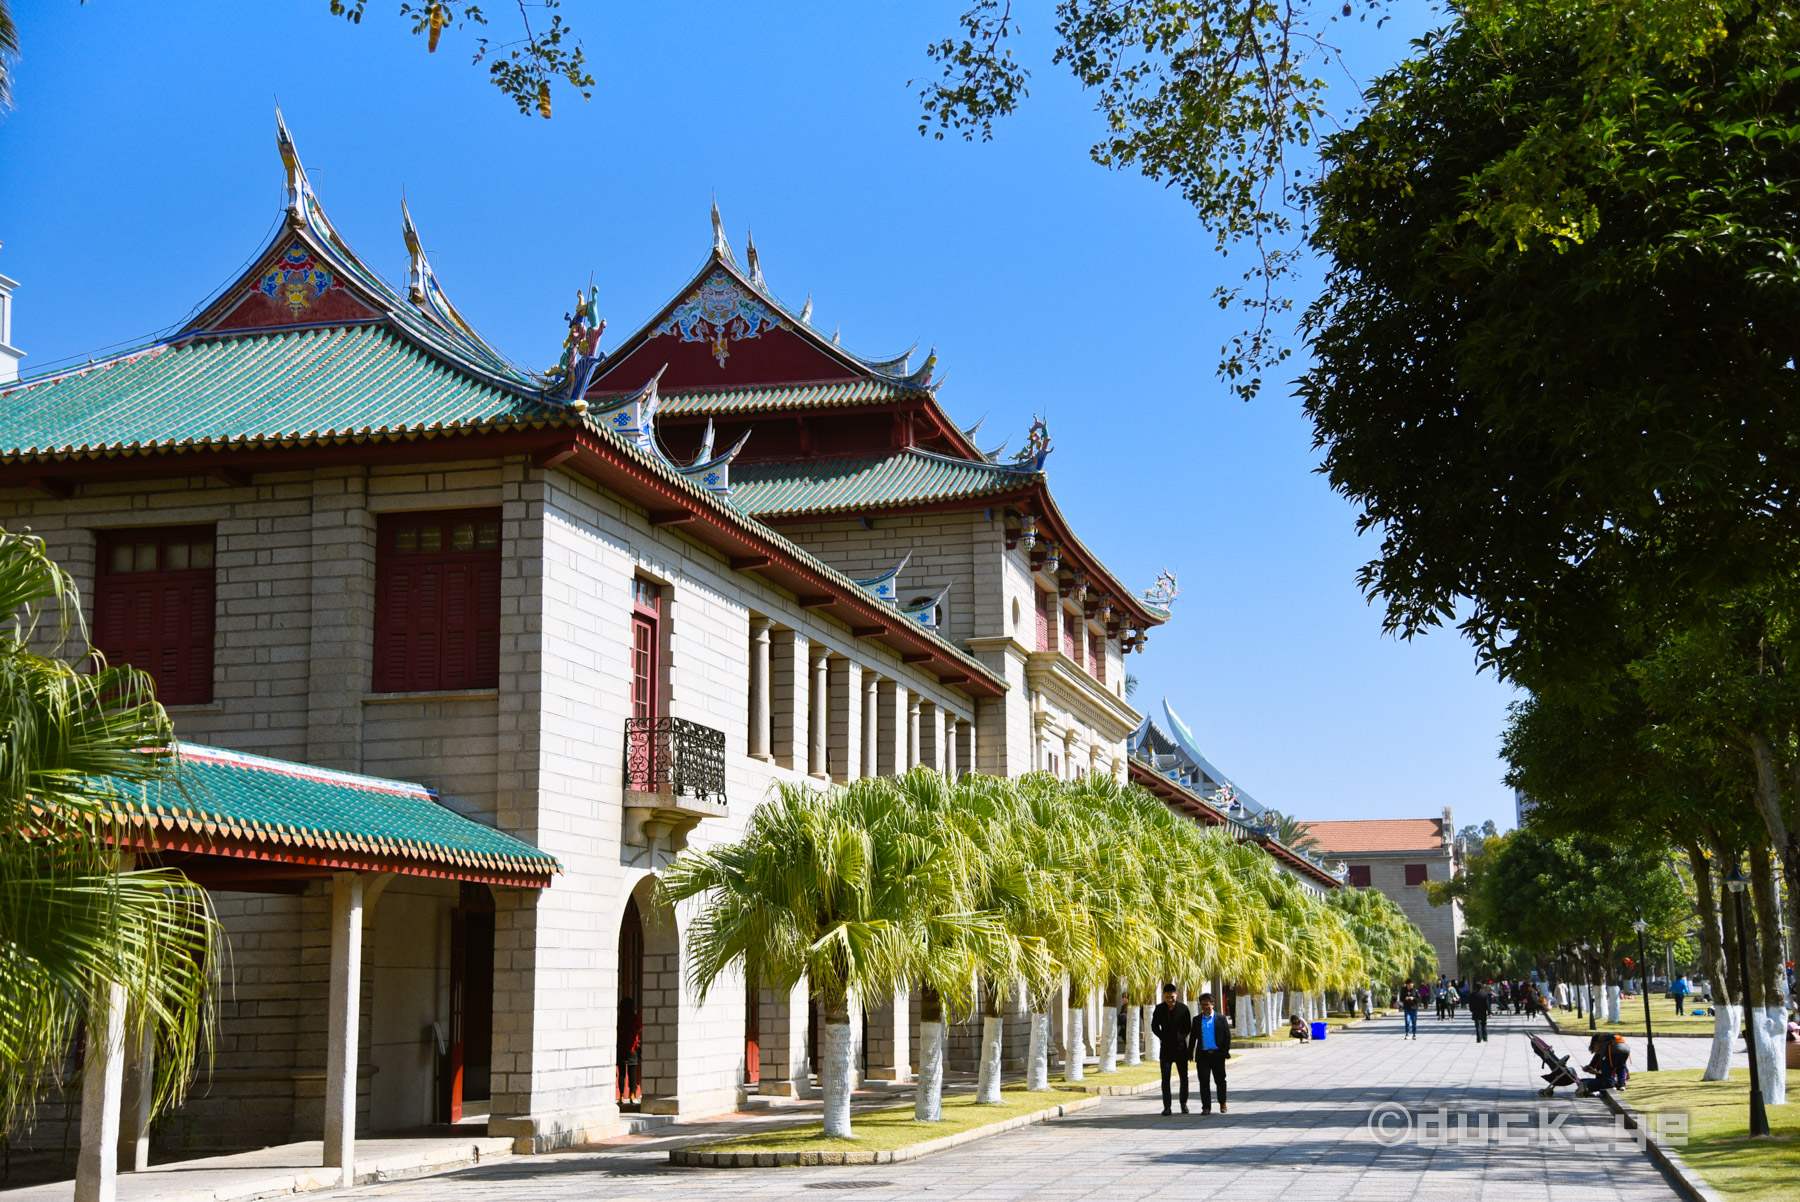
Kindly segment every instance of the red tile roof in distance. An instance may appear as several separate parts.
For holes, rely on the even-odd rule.
[[[1323,852],[1330,855],[1349,855],[1361,853],[1415,851],[1441,853],[1443,837],[1443,820],[1435,818],[1407,818],[1308,822],[1305,829],[1318,843]]]

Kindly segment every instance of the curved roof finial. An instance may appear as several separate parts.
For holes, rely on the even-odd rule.
[[[291,216],[302,219],[306,217],[304,202],[311,189],[295,144],[286,126],[278,104],[276,108],[277,130],[277,144],[286,172],[286,207]]]
[[[423,305],[427,299],[427,284],[431,277],[431,269],[406,201],[402,196],[403,238],[409,257],[408,295],[414,304]]]
[[[808,293],[800,314],[800,319],[802,323],[810,325],[813,306],[812,296]]]
[[[715,195],[711,208],[711,219],[714,233],[713,252],[726,260],[735,264],[735,258],[725,234],[723,222]]]
[[[754,245],[753,233],[747,230],[746,245],[746,260],[752,285],[759,289],[766,288],[760,266],[758,253]]]

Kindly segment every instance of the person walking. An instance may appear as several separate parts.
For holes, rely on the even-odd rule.
[[[1153,1011],[1151,1027],[1152,1034],[1158,1038],[1164,1104],[1162,1114],[1171,1115],[1171,1068],[1178,1067],[1180,1079],[1180,1102],[1182,1114],[1188,1113],[1189,1089],[1188,1063],[1189,1059],[1189,1042],[1192,1031],[1192,1016],[1187,1006],[1177,1000],[1177,988],[1171,982],[1163,988],[1163,1000]]]
[[[1191,1042],[1192,1054],[1198,1079],[1203,1116],[1210,1114],[1212,1107],[1212,1085],[1216,1082],[1220,1112],[1227,1112],[1226,1088],[1226,1063],[1230,1055],[1231,1031],[1229,1019],[1215,1013],[1212,995],[1207,992],[1198,999],[1199,1017],[1193,1020]]]
[[[1433,990],[1436,1006],[1437,1020],[1442,1021],[1449,1017],[1449,999],[1450,987],[1446,978],[1441,975],[1439,981],[1434,985]]]
[[[1404,1020],[1404,1037],[1416,1040],[1418,1031],[1418,1012],[1421,1000],[1419,989],[1415,987],[1412,981],[1408,979],[1402,987],[1399,998]]]
[[[1681,974],[1671,985],[1668,990],[1669,996],[1673,999],[1676,1015],[1683,1015],[1685,1011],[1685,1001],[1691,990],[1685,974]]]
[[[1485,986],[1479,986],[1471,992],[1468,1001],[1468,1012],[1473,1023],[1477,1042],[1488,1042],[1488,1024],[1491,1000]]]

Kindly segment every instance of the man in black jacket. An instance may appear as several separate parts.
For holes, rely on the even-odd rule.
[[[1152,1012],[1151,1033],[1158,1038],[1164,1102],[1163,1115],[1171,1114],[1171,1066],[1178,1066],[1180,1077],[1180,1100],[1182,1113],[1188,1113],[1189,1080],[1188,1075],[1188,1048],[1192,1025],[1192,1016],[1187,1006],[1177,1001],[1177,992],[1174,984],[1165,984],[1162,1002]]]
[[[1202,994],[1198,1001],[1200,1014],[1192,1023],[1191,1046],[1201,1095],[1202,1115],[1210,1114],[1212,1106],[1212,1083],[1217,1082],[1219,1108],[1222,1113],[1228,1110],[1226,1095],[1226,1063],[1230,1055],[1231,1028],[1227,1017],[1214,1013],[1214,1001],[1211,994]]]
[[[1477,1042],[1486,1042],[1488,1038],[1488,1022],[1491,1004],[1491,999],[1485,986],[1477,986],[1470,994],[1468,1001],[1469,1014],[1474,1024]]]

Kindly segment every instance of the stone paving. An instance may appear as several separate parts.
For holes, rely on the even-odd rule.
[[[1111,1099],[1079,1114],[907,1163],[877,1166],[736,1170],[678,1168],[667,1164],[668,1147],[696,1139],[686,1132],[512,1160],[429,1179],[367,1187],[338,1196],[430,1202],[521,1202],[600,1199],[616,1202],[806,1197],[801,1190],[852,1190],[874,1202],[901,1197],[986,1202],[1060,1202],[1079,1198],[1180,1200],[1437,1199],[1446,1202],[1609,1202],[1613,1199],[1675,1199],[1673,1188],[1630,1139],[1615,1139],[1612,1119],[1598,1100],[1538,1099],[1537,1064],[1524,1033],[1546,1033],[1545,1024],[1497,1014],[1489,1043],[1476,1044],[1466,1018],[1441,1022],[1426,1014],[1417,1041],[1402,1040],[1400,1019],[1383,1018],[1334,1035],[1324,1044],[1244,1053],[1231,1062],[1232,1108],[1229,1114],[1160,1116],[1160,1094]],[[1404,1107],[1413,1114],[1486,1116],[1486,1137],[1431,1141],[1436,1128],[1387,1147],[1369,1130],[1370,1109],[1381,1105]],[[1669,1070],[1703,1065],[1707,1040],[1671,1039],[1657,1043],[1661,1065]],[[1520,1113],[1506,1145],[1493,1138],[1502,1114]],[[1584,1038],[1548,1036],[1569,1053],[1583,1050]],[[1538,1128],[1567,1115],[1548,1137]]]

